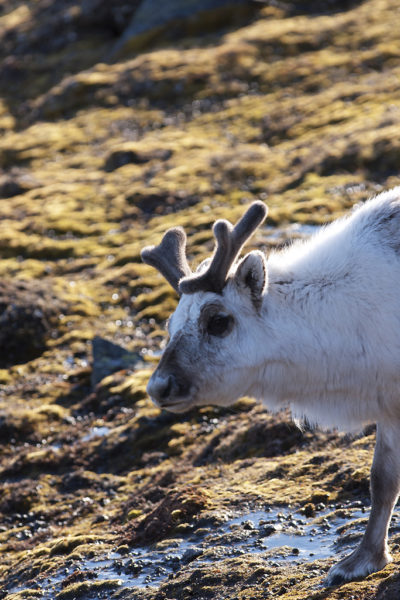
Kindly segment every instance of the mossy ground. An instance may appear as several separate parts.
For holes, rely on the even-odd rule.
[[[77,4],[60,2],[50,15],[47,3],[5,1],[0,18],[3,95],[0,99],[0,164],[5,179],[0,179],[0,275],[3,280],[39,281],[53,291],[47,299],[64,307],[42,353],[28,362],[18,362],[0,370],[0,583],[0,597],[15,600],[24,598],[213,599],[247,600],[274,597],[293,600],[384,600],[399,598],[399,535],[391,539],[395,563],[362,581],[326,590],[320,584],[333,559],[272,568],[262,557],[245,555],[196,568],[186,565],[155,588],[135,590],[100,576],[101,569],[81,572],[77,565],[119,549],[122,557],[139,541],[148,545],[185,534],[204,521],[216,529],[227,512],[273,505],[311,511],[319,504],[338,506],[354,498],[368,504],[368,481],[374,441],[373,430],[355,437],[295,429],[288,414],[272,416],[246,398],[232,410],[200,409],[178,418],[153,408],[145,392],[146,381],[164,337],[162,326],[178,300],[157,273],[139,261],[140,247],[157,241],[170,224],[182,224],[188,232],[190,258],[196,263],[212,249],[211,224],[221,216],[234,220],[250,200],[261,197],[270,205],[269,226],[282,231],[291,223],[318,224],[332,220],[372,194],[400,183],[400,11],[397,0],[328,3],[330,12],[297,9],[295,3],[261,5],[240,25],[208,30],[191,29],[176,42],[162,38],[141,53],[128,52],[107,63],[115,40],[106,19],[91,27]],[[91,340],[97,334],[142,355],[140,364],[105,378],[93,391],[90,384]],[[267,249],[283,241],[268,228],[255,235],[253,245]],[[58,22],[67,23],[57,45],[49,33]],[[90,435],[107,427],[106,436]],[[58,587],[46,587],[55,575]]]

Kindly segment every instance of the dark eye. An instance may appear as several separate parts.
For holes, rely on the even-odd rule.
[[[231,331],[233,323],[233,319],[230,315],[220,314],[216,314],[208,318],[206,329],[208,334],[214,336],[223,336],[227,334]]]

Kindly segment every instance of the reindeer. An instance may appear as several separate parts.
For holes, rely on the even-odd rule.
[[[193,274],[185,257],[186,237],[182,228],[169,228],[159,246],[142,249],[142,260],[158,269],[180,295],[180,301],[169,321],[169,340],[158,366],[148,382],[148,393],[156,405],[175,413],[183,412],[195,406],[210,404],[226,406],[245,394],[259,399],[271,410],[289,406],[294,416],[324,427],[354,430],[377,422],[376,444],[371,473],[371,510],[365,533],[360,544],[353,552],[330,569],[325,584],[334,585],[381,570],[391,559],[387,543],[389,524],[400,488],[400,186],[368,201],[349,215],[326,226],[308,240],[271,254],[268,259],[257,249],[238,259],[244,244],[266,217],[267,207],[261,202],[255,201],[235,226],[224,220],[217,221],[213,228],[216,244],[213,258],[204,261]]]

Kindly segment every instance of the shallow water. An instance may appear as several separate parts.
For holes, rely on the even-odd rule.
[[[158,585],[186,565],[197,568],[209,563],[248,554],[260,554],[273,566],[290,562],[297,564],[347,553],[357,544],[365,528],[368,512],[358,501],[339,509],[333,507],[324,509],[311,518],[280,508],[269,508],[231,516],[219,527],[197,529],[183,539],[172,539],[155,546],[134,548],[125,554],[111,552],[101,557],[75,561],[71,569],[62,569],[54,575],[36,583],[42,592],[44,600],[52,600],[55,594],[61,590],[64,579],[76,571],[87,572],[92,580],[94,571],[96,581],[112,580],[125,588],[140,588]],[[400,531],[400,514],[393,515],[391,531]],[[25,585],[8,591],[11,592],[24,591]]]
[[[80,441],[83,442],[89,441],[95,438],[108,436],[107,435],[109,434],[111,430],[109,427],[105,426],[94,426],[88,433],[82,437]]]

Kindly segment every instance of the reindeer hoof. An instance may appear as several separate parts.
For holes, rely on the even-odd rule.
[[[376,551],[369,552],[359,548],[347,557],[332,567],[329,572],[327,577],[324,581],[325,586],[336,586],[357,579],[363,578],[370,574],[380,570],[391,560],[390,555],[386,552],[379,553]]]

